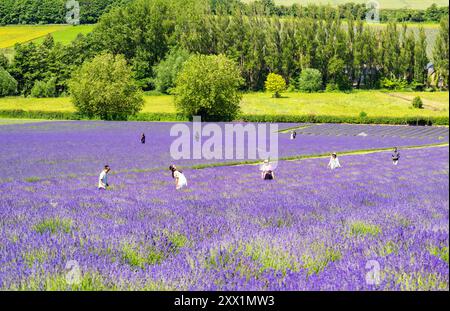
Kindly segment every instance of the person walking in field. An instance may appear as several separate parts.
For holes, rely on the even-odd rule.
[[[332,153],[328,166],[331,170],[342,167],[341,166],[338,157],[336,153]]]
[[[292,131],[291,134],[291,140],[295,140],[297,135],[296,131]]]
[[[177,190],[179,190],[185,187],[187,187],[187,180],[185,176],[182,172],[177,169],[175,165],[171,165],[169,168],[172,173],[172,177],[175,179],[176,189]]]
[[[395,166],[399,164],[398,163],[400,158],[400,153],[398,152],[398,148],[396,147],[394,147],[394,150],[392,155],[392,159],[393,163]]]
[[[261,178],[264,180],[273,180],[275,177],[274,171],[272,166],[269,161],[270,160],[265,160],[260,169],[261,173]]]
[[[106,190],[109,186],[107,179],[108,178],[108,174],[110,170],[110,167],[107,165],[105,165],[104,168],[100,174],[98,184],[98,189],[101,190]]]
[[[141,139],[141,143],[144,144],[145,144],[146,140],[145,134],[143,133],[142,132]]]

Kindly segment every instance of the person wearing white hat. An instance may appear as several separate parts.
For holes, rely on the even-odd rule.
[[[275,177],[274,171],[272,166],[269,161],[270,160],[265,160],[260,169],[261,173],[261,178],[265,180],[273,180]]]
[[[341,166],[341,165],[338,158],[336,153],[332,153],[328,166],[331,170],[342,167]]]

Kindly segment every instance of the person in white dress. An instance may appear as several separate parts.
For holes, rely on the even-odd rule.
[[[269,161],[270,160],[265,160],[263,164],[262,164],[260,168],[261,174],[261,178],[265,180],[273,180],[275,177],[274,171],[272,166]]]
[[[107,165],[105,165],[104,168],[100,174],[98,182],[98,189],[101,190],[106,190],[109,185],[107,180],[109,171],[110,171],[110,167]]]
[[[342,167],[341,166],[341,165],[338,158],[336,153],[333,153],[331,156],[328,166],[331,170]]]
[[[182,172],[177,169],[175,165],[171,165],[169,168],[172,173],[172,177],[175,179],[176,183],[176,190],[179,190],[185,187],[187,187],[187,180],[185,176]]]

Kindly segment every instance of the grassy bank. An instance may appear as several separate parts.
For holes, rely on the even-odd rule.
[[[266,93],[252,93],[244,94],[241,104],[242,112],[239,120],[261,122],[312,122],[403,124],[410,124],[428,122],[441,125],[448,125],[449,105],[449,96],[448,92],[433,93],[417,92],[391,93],[376,91],[356,91],[348,94],[342,93],[317,93],[313,94],[297,93],[286,93],[283,98],[275,99]],[[43,99],[15,97],[0,98],[0,117],[21,118],[66,119],[78,119],[75,113],[75,109],[69,98],[57,98]],[[145,96],[145,104],[143,110],[130,120],[147,121],[177,121],[185,119],[176,115],[173,96],[164,95],[158,96]],[[420,96],[424,103],[424,109],[415,109],[411,107],[411,101],[416,96]],[[365,112],[368,117],[360,118],[360,112]]]

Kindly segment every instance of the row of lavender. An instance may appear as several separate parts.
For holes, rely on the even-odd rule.
[[[50,122],[46,123],[21,125],[8,125],[0,126],[0,181],[15,179],[28,180],[67,175],[75,177],[85,174],[98,174],[99,169],[105,164],[109,164],[115,171],[138,171],[165,168],[171,163],[170,145],[176,138],[169,135],[174,123],[68,122]],[[355,125],[315,125],[298,130],[297,140],[290,140],[289,131],[278,135],[278,158],[294,156],[379,148],[385,148],[448,142],[448,129],[436,128],[417,128],[382,126],[369,126],[365,128]],[[199,160],[186,159],[175,162],[179,165],[186,166],[224,161],[223,159]],[[412,131],[410,137],[404,132],[401,137],[394,136],[386,136],[386,130]],[[144,146],[139,141],[141,133],[146,133],[147,142]],[[232,159],[229,161],[240,161],[250,158],[244,149],[244,159]],[[297,124],[282,124],[279,129],[297,126]],[[348,137],[359,132],[365,132],[366,135]],[[270,144],[268,134],[266,138],[268,151]],[[238,148],[244,148],[245,145],[233,144]],[[415,136],[419,130],[423,135]],[[219,124],[223,130],[225,124]],[[435,134],[429,135],[430,129]]]
[[[41,290],[62,289],[109,289],[258,290],[449,290],[448,248],[449,244],[449,154],[447,148],[430,148],[421,150],[405,150],[399,166],[394,166],[386,160],[390,153],[341,157],[343,168],[335,171],[326,170],[326,159],[315,159],[279,163],[276,180],[269,182],[260,181],[257,165],[185,171],[190,187],[180,192],[175,191],[172,179],[167,172],[123,173],[110,177],[111,191],[102,192],[92,189],[97,177],[57,178],[29,183],[18,179],[0,184],[0,288]],[[66,268],[69,261],[79,266],[79,278]],[[69,140],[77,137],[69,132]]]

